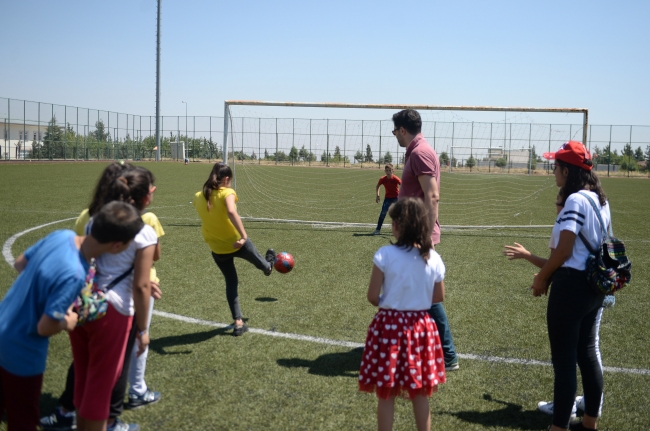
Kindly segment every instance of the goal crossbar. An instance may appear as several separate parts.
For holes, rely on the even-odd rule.
[[[228,155],[227,148],[227,141],[230,115],[228,107],[240,105],[249,106],[292,107],[335,108],[368,109],[389,109],[396,110],[409,109],[422,110],[481,111],[504,112],[530,112],[553,113],[570,113],[583,114],[583,131],[582,142],[587,143],[588,115],[588,108],[554,108],[520,107],[478,106],[423,105],[413,104],[369,104],[349,103],[327,102],[291,102],[269,101],[237,100],[226,100],[224,103],[224,134],[223,147],[224,155]]]

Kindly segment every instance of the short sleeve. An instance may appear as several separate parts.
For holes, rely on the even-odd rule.
[[[375,254],[373,258],[373,262],[381,271],[385,273],[386,259],[386,253],[387,251],[385,247],[381,247]]]
[[[76,220],[75,223],[74,229],[73,229],[76,234],[80,236],[86,235],[86,233],[85,228],[89,221],[90,220],[89,211],[88,209],[84,209]]]
[[[42,243],[44,239],[42,239],[30,247],[26,250],[25,250],[23,254],[25,258],[28,262],[30,260],[35,252],[40,246]]]
[[[149,246],[157,244],[158,240],[156,233],[152,227],[146,224],[145,224],[141,231],[135,236],[134,242],[136,246],[136,250],[140,250]]]
[[[434,279],[434,283],[438,283],[443,281],[445,277],[446,268],[439,254],[432,250],[432,254],[429,259],[429,264],[433,267],[435,275]]]
[[[159,220],[157,216],[154,213],[149,212],[142,214],[142,219],[145,223],[153,228],[158,238],[162,237],[165,233]]]
[[[411,165],[414,175],[417,177],[424,175],[431,176],[437,178],[437,174],[438,174],[435,161],[435,154],[431,151],[420,151],[418,155],[420,157],[411,157]],[[419,144],[422,145],[429,145],[427,144]]]
[[[76,276],[63,277],[59,280],[57,280],[50,290],[51,294],[49,295],[43,313],[55,320],[62,320],[65,316],[68,309],[82,289],[85,282],[85,273],[83,276],[80,274]]]
[[[584,203],[583,198],[579,197],[574,193],[567,198],[565,205],[558,217],[556,223],[558,225],[560,231],[567,230],[572,232],[577,235],[584,225],[586,218],[586,206]]]

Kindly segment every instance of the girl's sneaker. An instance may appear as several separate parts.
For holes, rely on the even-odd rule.
[[[40,420],[40,424],[43,430],[48,431],[63,431],[76,430],[76,416],[75,412],[63,413],[61,407],[57,407],[51,415],[42,417]]]
[[[540,401],[538,404],[538,410],[544,413],[549,415],[553,415],[554,408],[554,404],[553,401],[548,402],[546,401]],[[575,402],[574,403],[571,414],[571,419],[575,419],[577,414],[576,403],[578,402],[578,398],[583,398],[581,397],[577,397]]]
[[[155,403],[161,399],[161,393],[152,391],[147,389],[144,394],[140,395],[133,393],[129,393],[128,400],[126,407],[128,409],[134,409],[142,407],[151,404]]]

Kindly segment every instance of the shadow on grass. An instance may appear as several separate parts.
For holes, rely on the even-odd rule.
[[[536,410],[523,410],[521,405],[493,399],[490,394],[484,394],[483,398],[487,401],[505,405],[502,409],[490,411],[478,411],[474,410],[451,413],[442,412],[436,414],[441,415],[447,414],[455,416],[459,419],[475,424],[479,424],[487,428],[502,428],[528,430],[546,430],[550,422],[550,417],[541,413]]]
[[[358,373],[361,362],[361,358],[363,351],[363,347],[359,347],[346,352],[325,354],[320,356],[314,360],[308,360],[297,358],[277,359],[278,365],[289,368],[308,368],[308,374],[330,377],[337,376],[344,376],[358,378]]]
[[[279,300],[277,298],[269,297],[259,297],[254,299],[259,302],[275,302]]]
[[[390,235],[388,234],[379,234],[375,235],[374,233],[353,233],[352,236],[355,237],[371,237],[375,236],[380,237],[386,237]]]
[[[226,328],[219,328],[208,331],[186,334],[164,337],[151,340],[149,347],[157,353],[163,355],[191,354],[192,350],[176,351],[167,351],[166,349],[170,347],[197,344],[208,340],[216,336],[231,335],[231,326]]]

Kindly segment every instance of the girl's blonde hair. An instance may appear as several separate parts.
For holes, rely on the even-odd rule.
[[[210,198],[212,190],[216,190],[222,187],[222,182],[225,177],[229,177],[232,179],[233,176],[231,168],[227,165],[220,162],[215,163],[209,176],[203,186],[202,192],[207,202],[207,208],[210,212],[212,205]]]
[[[413,247],[417,247],[422,258],[427,261],[429,257],[429,252],[432,247],[432,242],[431,237],[432,229],[429,216],[422,200],[410,197],[398,201],[389,208],[389,215],[397,225],[399,237],[395,245],[408,247],[409,252]]]

